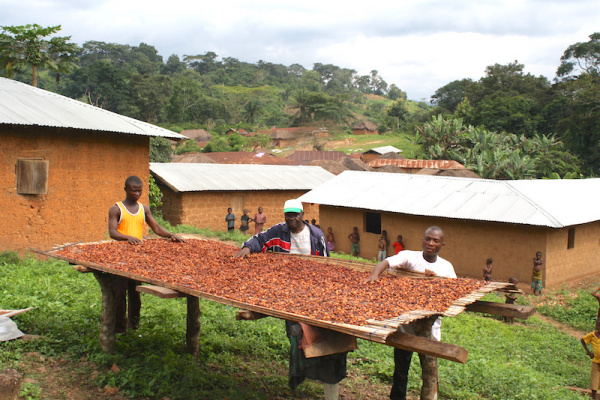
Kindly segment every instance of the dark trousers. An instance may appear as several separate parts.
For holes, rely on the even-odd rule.
[[[141,283],[134,280],[124,278],[122,282],[118,287],[116,293],[115,305],[116,309],[116,317],[115,328],[116,332],[122,333],[126,331],[127,328],[136,329],[139,325],[141,309],[141,300],[140,293],[134,289]],[[126,317],[127,311],[128,311],[129,321]]]
[[[390,397],[391,400],[406,400],[406,396],[409,371],[413,352],[394,348],[394,367],[393,382]]]

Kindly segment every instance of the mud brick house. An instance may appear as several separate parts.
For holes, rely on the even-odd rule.
[[[0,250],[23,251],[30,247],[44,249],[68,242],[104,240],[107,236],[108,207],[124,198],[123,184],[128,175],[137,175],[147,184],[149,176],[149,138],[154,135],[177,140],[183,138],[179,134],[12,80],[0,77],[0,206],[4,210],[2,218],[4,228],[0,234]],[[147,190],[141,201],[148,203]]]
[[[321,226],[332,226],[337,238],[336,249],[350,253],[350,244],[346,237],[356,225],[361,235],[361,256],[368,258],[376,257],[377,243],[381,230],[387,230],[389,237],[394,240],[401,233],[409,250],[420,250],[422,234],[428,226],[438,225],[446,231],[446,243],[441,255],[452,262],[459,276],[467,276],[482,279],[482,267],[489,256],[494,259],[493,280],[504,281],[513,276],[523,283],[531,282],[532,260],[538,250],[543,252],[544,266],[543,274],[544,286],[557,286],[569,281],[575,281],[600,272],[600,207],[596,204],[600,194],[600,179],[499,181],[479,179],[370,172],[346,171],[299,198],[307,204],[319,204]],[[391,245],[388,254],[393,255]]]
[[[369,121],[361,121],[353,126],[352,129],[353,134],[356,135],[374,134],[378,134],[377,125]]]
[[[283,205],[286,200],[299,197],[314,188],[330,180],[334,175],[319,167],[307,166],[245,164],[151,163],[150,170],[163,193],[162,208],[163,217],[172,224],[183,224],[216,230],[226,230],[225,216],[230,206],[237,217],[235,227],[239,229],[241,216],[244,208],[249,209],[251,218],[257,211],[258,207],[262,207],[268,218],[266,227],[283,221]],[[305,219],[319,221],[318,206],[307,204],[305,208]],[[253,234],[253,223],[251,223],[251,231]]]
[[[273,147],[285,148],[287,147],[309,142],[316,139],[329,137],[328,130],[324,128],[306,127],[292,127],[290,128],[272,128],[274,129],[258,132],[260,133],[269,135],[271,138],[271,143]]]
[[[180,132],[181,135],[186,136],[186,138],[195,140],[199,147],[203,147],[212,139],[212,135],[204,129],[193,129],[189,130],[184,130]]]
[[[448,176],[461,177],[480,178],[476,173],[465,168],[464,165],[452,160],[431,160],[409,159],[404,158],[398,159],[380,158],[369,161],[368,165],[376,170],[374,172],[389,172],[385,168],[397,168],[399,172],[413,174]]]

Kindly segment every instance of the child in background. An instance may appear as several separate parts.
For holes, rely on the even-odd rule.
[[[378,261],[380,262],[387,258],[387,250],[390,243],[390,242],[387,236],[387,232],[386,230],[382,230],[380,240],[379,238],[378,245]]]
[[[397,254],[402,251],[404,250],[405,246],[403,242],[403,238],[402,235],[398,235],[397,240],[398,241],[394,243],[393,246],[395,250],[395,254]]]
[[[335,245],[335,240],[333,232],[331,227],[328,227],[327,230],[326,238],[327,246],[328,249],[331,253],[334,249]]]
[[[505,293],[506,300],[505,301],[506,304],[514,304],[517,298],[517,293],[511,292],[509,293]],[[503,317],[504,322],[514,323],[514,317]],[[516,286],[518,282],[517,278],[511,277],[509,279],[509,283],[510,283]]]
[[[543,287],[542,282],[542,267],[543,263],[542,256],[542,252],[538,251],[535,258],[533,260],[533,264],[532,279],[531,286],[534,295],[541,295]]]
[[[240,219],[241,223],[240,228],[240,232],[245,233],[249,230],[249,222],[251,219],[248,215],[248,209],[243,209],[243,214]]]
[[[351,242],[351,255],[354,256],[358,257],[360,253],[360,247],[359,243],[360,241],[360,237],[357,226],[356,228],[355,226],[352,233],[348,235],[348,237]]]
[[[596,298],[599,302],[600,303],[600,294],[599,296],[598,291],[600,291],[600,287],[593,292],[592,291],[591,295]],[[599,306],[599,307],[597,319],[600,319],[600,304]]]
[[[596,399],[596,395],[597,391],[600,386],[600,320],[596,321],[595,331],[592,332],[584,336],[581,340],[581,342],[587,354],[592,359],[591,378],[590,386],[592,399]],[[593,352],[589,350],[587,344],[591,344]]]
[[[487,282],[491,282],[492,280],[492,275],[493,267],[492,262],[493,264],[493,259],[489,257],[486,261],[486,265],[483,269],[483,279]]]

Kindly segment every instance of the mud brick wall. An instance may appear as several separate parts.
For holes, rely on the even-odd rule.
[[[0,206],[3,211],[4,228],[0,234],[0,250],[14,250],[22,252],[29,247],[47,249],[55,245],[70,242],[102,240],[108,238],[108,210],[111,205],[125,198],[124,181],[130,175],[138,175],[146,186],[141,201],[148,205],[149,149],[149,138],[144,136],[59,128],[12,126],[3,125],[0,129],[2,144],[0,148]],[[15,166],[19,158],[48,160],[49,165],[47,194],[37,195],[17,194]]]
[[[290,191],[273,190],[259,191],[213,191],[177,193],[165,186],[159,184],[163,197],[161,210],[165,219],[174,225],[179,224],[191,225],[197,227],[223,231],[227,230],[225,219],[227,208],[231,207],[236,217],[235,228],[239,229],[244,207],[249,210],[248,215],[252,218],[257,211],[259,206],[263,207],[263,211],[267,216],[266,228],[280,222],[284,222],[283,207],[286,200],[300,197],[307,192],[306,190]],[[319,222],[319,212],[318,205],[304,204],[304,219],[310,220],[314,218]],[[251,221],[249,233],[254,233],[254,223]]]

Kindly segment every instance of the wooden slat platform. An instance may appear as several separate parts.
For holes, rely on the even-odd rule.
[[[468,295],[456,301],[446,310],[442,313],[420,310],[415,310],[384,321],[369,320],[367,325],[354,325],[338,323],[311,318],[301,315],[249,304],[227,298],[217,296],[182,286],[178,286],[140,275],[125,272],[102,265],[89,262],[85,262],[60,256],[52,253],[55,249],[45,251],[30,249],[35,252],[50,257],[62,259],[72,264],[77,264],[91,269],[97,272],[104,272],[140,281],[148,284],[166,288],[184,295],[189,295],[250,311],[282,319],[308,323],[308,324],[338,331],[371,341],[388,344],[388,337],[397,330],[400,325],[405,324],[424,318],[436,315],[455,316],[464,311],[466,306],[476,301],[489,292],[500,290],[504,290],[512,285],[508,283],[493,282]],[[309,258],[313,261],[321,263],[341,266],[361,271],[372,271],[374,264],[313,256],[300,256],[294,255],[293,257]],[[435,279],[418,273],[405,271],[393,271],[392,275],[423,279]],[[290,255],[274,253],[278,256],[290,257]],[[70,245],[64,245],[59,248],[63,248]],[[78,245],[82,243],[74,243]]]

